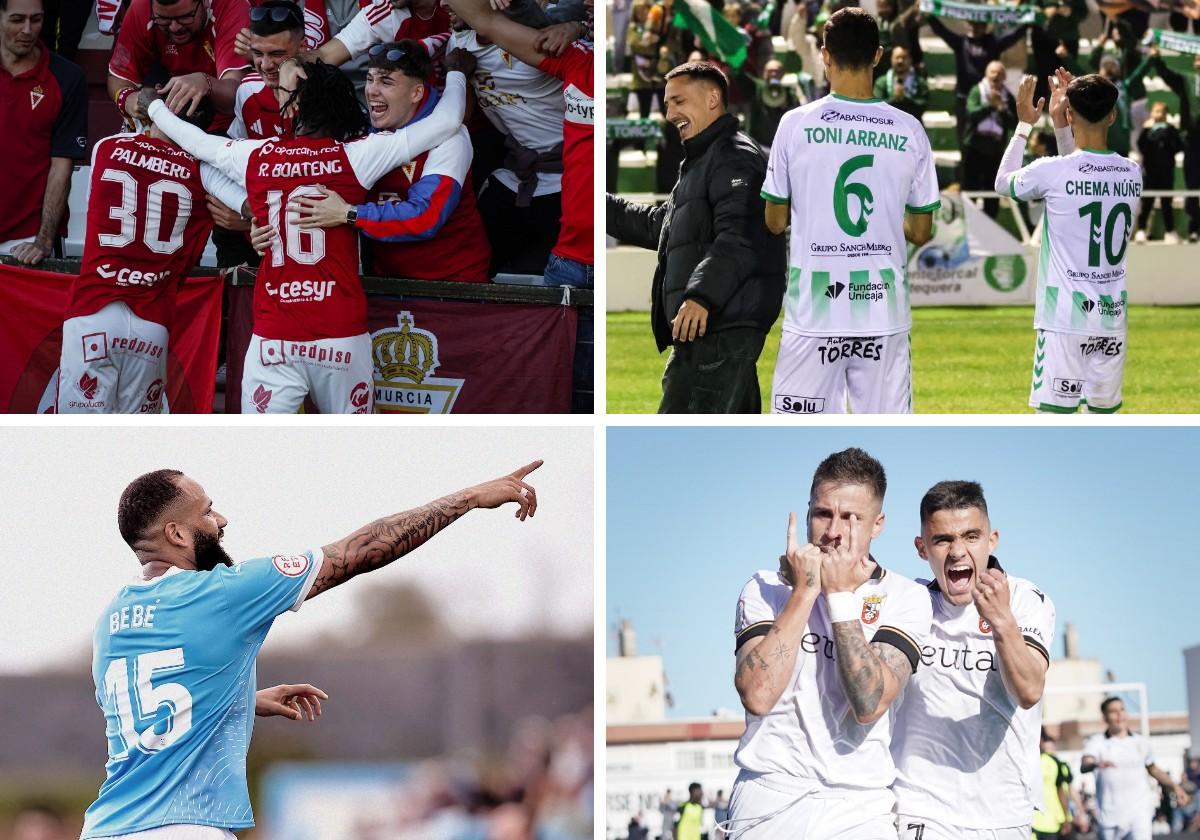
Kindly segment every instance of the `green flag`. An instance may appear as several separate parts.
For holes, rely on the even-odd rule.
[[[706,52],[718,56],[734,70],[738,70],[747,57],[746,41],[741,32],[726,20],[719,11],[705,0],[675,0],[673,25],[691,32],[700,40]]]

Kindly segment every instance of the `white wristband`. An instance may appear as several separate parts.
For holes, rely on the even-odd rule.
[[[1033,129],[1033,124],[1022,121],[1018,123],[1015,132],[1016,134],[1027,140],[1031,134]]]
[[[858,598],[852,592],[838,592],[836,593],[827,593],[826,597],[829,609],[830,621],[834,623],[860,620],[861,608]]]

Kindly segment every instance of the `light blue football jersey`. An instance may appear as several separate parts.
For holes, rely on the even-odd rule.
[[[322,563],[320,550],[302,554],[261,558],[207,572],[173,570],[154,580],[125,586],[105,609],[95,627],[93,669],[97,701],[105,715],[108,744],[107,777],[96,800],[86,811],[82,839],[104,837],[175,824],[195,824],[239,830],[254,825],[246,781],[246,757],[254,722],[255,658],[276,616],[300,608]]]

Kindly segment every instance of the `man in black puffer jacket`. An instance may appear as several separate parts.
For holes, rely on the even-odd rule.
[[[663,396],[658,413],[758,413],[762,408],[755,366],[767,334],[781,311],[786,282],[786,243],[783,236],[770,234],[764,222],[764,202],[759,193],[766,173],[766,156],[753,140],[739,131],[736,118],[726,112],[728,84],[720,70],[709,62],[693,62],[677,67],[666,76],[667,120],[677,127],[684,144],[685,158],[670,198],[660,207],[632,203],[612,195],[607,195],[607,233],[626,243],[657,249],[658,263],[652,283],[652,328],[660,351],[673,346],[663,378]]]

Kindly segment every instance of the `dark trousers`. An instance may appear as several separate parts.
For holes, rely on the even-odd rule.
[[[666,107],[663,101],[665,98],[665,93],[664,89],[656,88],[636,90],[635,95],[638,101],[639,115],[640,119],[646,119],[650,117],[652,108],[654,95],[658,94],[661,114],[665,117]]]
[[[761,413],[761,396],[757,377],[756,364],[764,345],[766,333],[754,328],[737,328],[708,334],[692,342],[674,344],[662,378],[663,397],[657,413],[737,413],[742,414]]]
[[[481,191],[476,203],[492,249],[490,274],[494,276],[497,272],[539,275],[543,273],[551,251],[559,235],[559,221],[562,213],[561,193],[554,193],[532,198],[529,206],[521,208],[516,206],[517,195],[502,184],[493,175]]]
[[[1175,228],[1175,223],[1173,206],[1171,197],[1163,196],[1158,199],[1163,217],[1164,227],[1165,232],[1173,232]],[[1141,202],[1136,228],[1138,230],[1145,230],[1156,199],[1152,198],[1144,198]]]
[[[1200,189],[1200,150],[1190,149],[1185,154],[1184,176],[1185,180],[1185,187],[1190,190]],[[1200,233],[1200,198],[1193,196],[1185,199],[1185,211],[1188,217],[1188,234]]]
[[[965,190],[994,190],[995,179],[1003,154],[1003,148],[993,149],[981,149],[968,145],[963,151],[962,161],[963,165],[963,176],[962,185]],[[984,213],[995,219],[999,210],[999,198],[985,198],[983,202]]]

